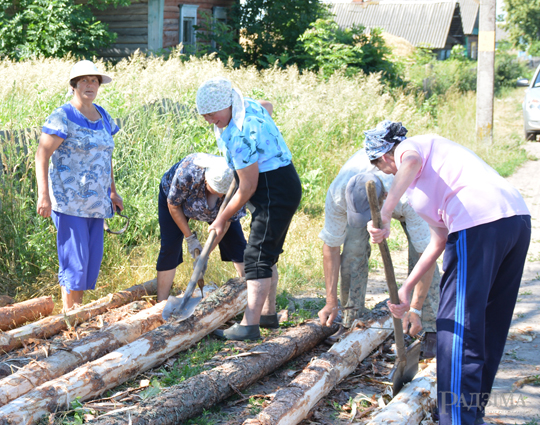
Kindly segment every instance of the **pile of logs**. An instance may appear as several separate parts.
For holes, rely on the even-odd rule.
[[[203,300],[189,319],[179,322],[172,320],[166,323],[162,319],[163,302],[94,332],[63,349],[59,347],[49,349],[46,357],[32,361],[0,381],[0,424],[35,424],[45,415],[69,409],[71,402],[90,400],[146,371],[162,364],[170,357],[189,348],[242,311],[247,303],[247,292],[244,280],[232,279]],[[213,369],[207,370],[130,407],[105,414],[91,421],[99,425],[142,424],[175,424],[183,422],[251,385],[297,356],[310,351],[336,331],[338,326],[324,327],[316,320],[311,320],[269,338],[241,355],[231,357]],[[392,321],[387,311],[376,308],[369,318],[345,336],[328,351],[313,359],[290,384],[276,393],[271,403],[254,418],[243,423],[254,425],[297,424],[305,418],[313,407],[356,368],[358,364],[391,335]],[[47,338],[98,315],[156,292],[156,282],[150,281],[97,301],[65,315],[53,316],[0,334],[0,352],[7,353],[37,339]],[[375,413],[369,424],[389,423],[388,418],[393,417],[392,423],[418,424],[435,399],[434,365],[426,369],[389,404]],[[26,315],[23,323],[45,316],[47,309],[34,316]],[[19,322],[11,315],[10,326]]]

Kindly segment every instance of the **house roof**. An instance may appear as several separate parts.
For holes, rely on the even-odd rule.
[[[367,2],[341,3],[334,4],[329,8],[335,16],[335,20],[341,28],[350,27],[354,24],[364,26],[368,28],[380,27],[391,34],[404,38],[415,46],[424,46],[442,50],[446,45],[449,35],[458,36],[463,33],[462,28],[455,28],[454,16],[459,10],[459,4],[457,0],[376,0]],[[473,0],[459,0],[460,1],[475,1]]]
[[[459,0],[461,12],[461,16],[463,24],[463,30],[464,34],[469,35],[473,34],[474,30],[478,17],[480,2],[479,0]]]

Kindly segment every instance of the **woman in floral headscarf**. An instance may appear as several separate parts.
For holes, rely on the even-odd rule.
[[[214,127],[218,146],[225,156],[230,167],[235,170],[239,185],[237,191],[226,208],[216,219],[210,228],[215,230],[219,238],[224,232],[226,223],[245,203],[252,214],[251,231],[244,257],[244,264],[248,290],[248,303],[242,322],[224,331],[218,330],[215,334],[226,339],[241,340],[259,339],[260,335],[259,326],[273,328],[279,327],[275,305],[278,277],[276,264],[279,258],[290,223],[301,199],[301,182],[291,160],[292,156],[280,132],[271,117],[272,105],[264,101],[259,102],[243,97],[239,90],[233,88],[229,79],[215,78],[204,83],[197,92],[197,105],[199,113]]]

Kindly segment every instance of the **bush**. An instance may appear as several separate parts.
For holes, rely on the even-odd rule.
[[[97,50],[106,47],[116,39],[116,35],[108,32],[108,26],[96,20],[91,11],[90,7],[102,9],[111,4],[115,6],[129,4],[130,0],[90,0],[87,5],[77,4],[69,0],[0,0],[0,57],[7,57],[13,59],[24,59],[41,56],[48,57],[64,57],[69,53],[77,57],[89,57],[96,54]]]

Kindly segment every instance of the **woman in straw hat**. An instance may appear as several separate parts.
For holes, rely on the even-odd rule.
[[[197,91],[197,109],[209,123],[214,125],[218,146],[226,157],[229,166],[236,171],[239,183],[238,190],[222,213],[216,219],[211,227],[220,235],[224,233],[226,223],[245,203],[252,214],[251,231],[244,256],[245,272],[248,290],[248,302],[242,322],[224,331],[215,331],[219,337],[235,340],[251,340],[260,338],[260,327],[275,328],[279,326],[275,307],[278,277],[276,264],[279,258],[290,223],[301,199],[301,182],[291,160],[292,156],[280,132],[270,115],[272,108],[270,102],[257,102],[244,97],[226,78],[214,78],[204,83]]]
[[[114,147],[113,136],[120,130],[105,109],[93,103],[101,85],[112,81],[109,76],[99,71],[91,61],[84,60],[77,63],[71,69],[69,80],[69,93],[74,95],[69,102],[54,110],[44,124],[36,155],[36,174],[38,186],[37,213],[43,217],[51,216],[57,229],[57,244],[59,263],[59,281],[62,292],[63,306],[65,311],[82,302],[84,290],[94,289],[99,272],[103,255],[103,223],[105,218],[112,217],[115,209],[123,210],[123,201],[116,191],[112,162],[112,154]]]
[[[176,267],[183,262],[182,243],[185,237],[189,253],[195,259],[195,250],[203,251],[195,232],[191,231],[187,221],[191,219],[213,223],[217,216],[224,197],[233,179],[233,172],[229,168],[224,158],[208,154],[199,153],[189,155],[174,165],[163,175],[160,185],[158,209],[161,238],[161,247],[156,267],[157,271],[158,302],[167,299],[174,279]],[[243,258],[246,242],[239,219],[245,215],[245,208],[242,208],[228,220],[225,226],[225,233],[218,238],[212,250],[218,242],[222,261],[232,261],[239,275],[244,276]]]

